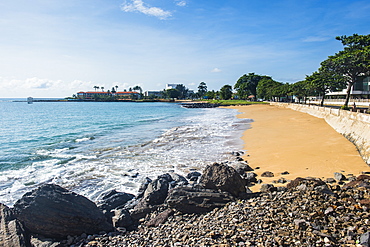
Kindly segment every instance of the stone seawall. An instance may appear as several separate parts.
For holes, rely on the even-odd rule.
[[[285,103],[271,102],[270,104],[275,106],[287,108],[306,113],[319,118],[323,118],[329,125],[344,136],[356,146],[360,154],[366,163],[370,166],[370,115],[362,113],[354,112],[338,109],[308,105]]]

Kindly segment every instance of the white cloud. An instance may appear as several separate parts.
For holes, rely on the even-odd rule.
[[[318,36],[310,36],[308,37],[304,39],[303,38],[303,42],[321,42],[326,41],[330,39],[332,39],[332,37]]]
[[[214,68],[214,70],[213,68],[211,72],[214,73],[218,73],[223,71],[218,68]]]
[[[172,16],[172,14],[170,11],[166,11],[160,8],[147,6],[142,0],[127,0],[121,5],[121,9],[126,12],[139,12],[145,14],[145,15],[154,16],[162,20],[167,19],[167,18]]]
[[[175,1],[177,6],[183,7],[187,5],[187,2],[186,1],[182,1],[176,0],[178,1]]]

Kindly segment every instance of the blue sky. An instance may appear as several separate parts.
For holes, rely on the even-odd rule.
[[[370,2],[351,0],[310,0],[306,1],[280,0],[101,0],[1,0],[0,8],[0,97],[67,97],[79,91],[94,90],[93,86],[103,86],[107,90],[117,85],[120,91],[138,85],[145,91],[164,89],[166,83],[181,83],[195,91],[200,82],[205,81],[209,90],[218,90],[225,84],[234,85],[239,77],[250,72],[272,76],[276,81],[293,83],[300,80],[318,69],[320,62],[342,49],[341,43],[334,38],[341,35],[370,34]]]

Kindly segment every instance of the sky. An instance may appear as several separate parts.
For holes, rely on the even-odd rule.
[[[196,91],[200,82],[205,82],[209,90],[218,90],[225,84],[233,86],[242,75],[252,73],[271,76],[274,80],[285,83],[292,83],[302,80],[320,67],[320,63],[328,57],[343,49],[342,44],[335,39],[336,36],[358,34],[366,35],[370,33],[370,1],[349,0],[144,0],[0,0],[0,98],[20,98],[25,97],[62,98],[70,96],[80,91],[94,91],[94,86],[104,87],[105,91],[117,85],[119,92],[139,85],[144,91],[164,89],[166,84],[178,83]]]

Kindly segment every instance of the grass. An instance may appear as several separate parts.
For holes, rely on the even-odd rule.
[[[262,104],[270,104],[267,102],[258,102],[243,100],[209,100],[206,102],[214,104],[220,104],[222,106],[226,106],[243,105]]]

